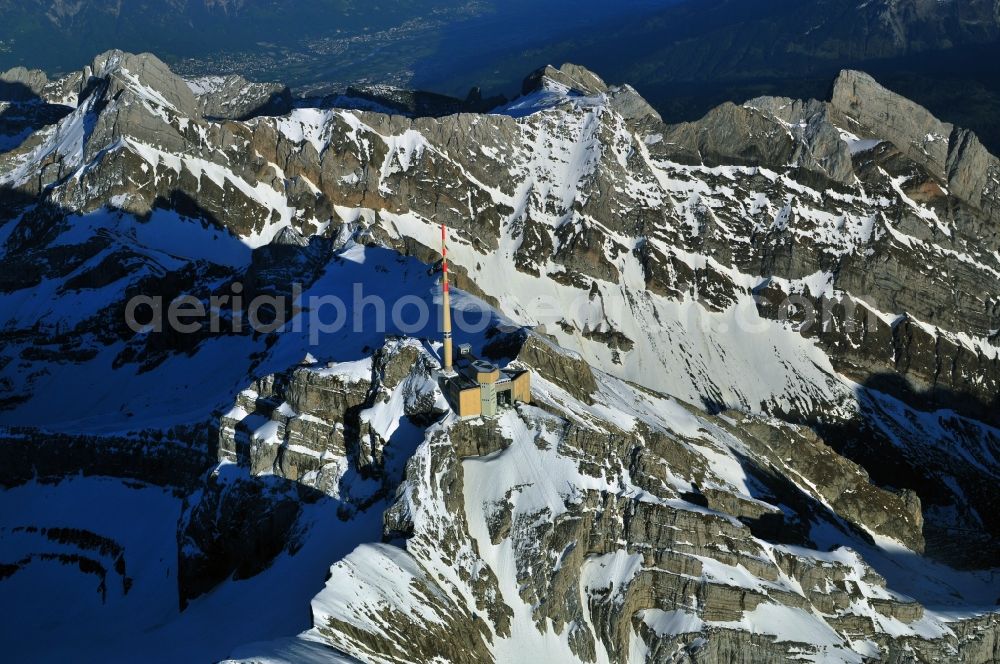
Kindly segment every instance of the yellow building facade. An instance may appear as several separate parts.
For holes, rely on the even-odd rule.
[[[515,402],[530,403],[530,372],[525,370],[501,369],[487,361],[473,357],[468,347],[463,345],[460,349],[459,357],[454,363],[454,371],[452,375],[443,375],[441,382],[443,391],[453,410],[461,417],[496,416],[501,408],[512,406]]]

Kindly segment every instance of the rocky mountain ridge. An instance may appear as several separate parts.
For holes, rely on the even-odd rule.
[[[129,616],[134,636],[90,651],[95,659],[160,644],[221,607],[263,603],[290,616],[267,627],[268,610],[221,635],[187,640],[187,657],[296,660],[308,653],[370,661],[512,661],[527,654],[550,661],[991,661],[996,658],[997,477],[1000,286],[998,163],[969,133],[945,124],[858,72],[842,72],[829,102],[765,98],[720,107],[698,122],[667,126],[632,86],[611,86],[581,67],[544,68],[527,77],[522,95],[487,112],[420,117],[338,108],[281,107],[281,86],[183,80],[152,56],[110,52],[82,71],[54,83],[21,69],[3,77],[32,92],[7,102],[27,122],[0,157],[0,390],[4,500],[19,505],[42,493],[57,504],[99,491],[119,510],[118,490],[149,496],[172,528],[177,564],[160,567],[122,545],[134,590],[107,598],[108,562],[85,543],[67,552],[34,522],[93,533],[76,541],[132,540],[103,521],[43,510],[2,537],[0,587],[24,602],[42,563],[70,568],[82,555],[105,571],[97,617],[144,602],[162,612],[157,621]],[[309,296],[351,297],[354,283],[392,303],[409,297],[436,308],[438,222],[450,226],[457,312],[482,317],[487,327],[463,336],[480,354],[533,370],[532,402],[490,421],[455,419],[434,380],[440,347],[435,323],[381,330],[368,308],[359,327],[311,334],[294,326],[279,332],[133,332],[124,325],[124,304],[133,294],[209,298],[242,283],[252,291],[285,293],[297,281]],[[88,643],[87,634],[69,635],[65,649]],[[171,595],[147,579],[166,575]]]

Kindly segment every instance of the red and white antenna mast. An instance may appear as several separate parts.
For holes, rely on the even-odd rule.
[[[446,238],[446,225],[441,223],[441,248],[443,260],[442,276],[443,334],[443,373],[448,374],[453,373],[453,359],[452,336],[450,309],[450,300]]]

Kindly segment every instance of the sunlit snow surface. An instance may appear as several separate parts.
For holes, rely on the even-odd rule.
[[[493,635],[492,652],[498,661],[578,662],[567,641],[568,631],[538,630],[530,605],[523,601],[515,563],[519,553],[513,536],[494,544],[486,523],[496,506],[511,502],[514,515],[534,515],[551,522],[580,499],[581,491],[598,490],[650,501],[659,500],[628,484],[613,484],[580,472],[574,460],[559,453],[558,438],[545,428],[547,423],[557,431],[560,421],[532,406],[502,415],[501,427],[513,442],[505,451],[463,461],[465,517],[481,558],[498,576],[503,601],[514,610],[510,636]],[[928,608],[924,617],[909,624],[882,615],[859,603],[852,610],[873,619],[879,630],[895,637],[914,636],[933,639],[949,633],[948,621],[992,610],[999,585],[990,573],[959,572],[924,559],[891,540],[876,536],[876,544],[867,544],[824,521],[811,534],[829,553],[757,541],[772,558],[777,548],[818,561],[837,561],[852,570],[848,577],[866,597],[918,600]],[[413,591],[415,578],[426,585],[443,578],[461,590],[453,602],[473,602],[454,561],[423,547],[409,548],[409,555],[389,545],[361,546],[333,567],[325,589],[312,602],[317,628],[329,617],[350,621],[364,631],[382,632],[380,621],[370,618],[385,609],[414,622],[440,623],[443,618],[422,604],[420,594]],[[579,415],[615,409],[621,426],[641,418],[649,425],[677,434],[701,439],[705,446],[693,445],[721,478],[729,478],[735,493],[753,501],[754,493],[742,484],[738,455],[747,453],[731,435],[666,398],[649,402],[643,392],[606,376],[602,393],[606,406],[586,406],[543,379],[535,385],[536,400],[573,410]],[[830,628],[817,613],[766,602],[734,622],[711,623],[775,637],[778,641],[807,642],[816,646],[802,651],[804,662],[862,662],[862,655],[878,652],[868,642],[849,642]],[[581,601],[591,591],[624,587],[643,564],[642,557],[623,550],[586,559],[580,581]],[[777,583],[760,580],[742,567],[735,567],[701,556],[704,580],[765,592],[770,588],[801,594],[797,582],[783,575]],[[641,618],[661,636],[696,632],[711,625],[686,612],[646,610]],[[449,519],[443,503],[423,493],[414,514],[416,525]],[[287,641],[243,650],[241,656],[251,659],[258,653],[289,653]],[[888,592],[866,581],[862,558],[888,580]],[[630,661],[641,662],[646,652],[641,640],[633,636]],[[708,511],[682,500],[665,501],[673,508]],[[323,640],[322,629],[315,629],[300,636],[306,642]],[[427,459],[434,444],[428,438],[414,455]],[[597,662],[611,661],[599,643]],[[437,426],[448,430],[448,420]]]
[[[441,619],[412,592],[411,579],[447,578],[460,590],[454,600],[471,606],[470,591],[456,568],[435,552],[381,543],[381,503],[349,522],[338,519],[335,498],[305,507],[306,546],[294,556],[282,555],[269,570],[250,580],[227,582],[178,613],[176,584],[178,498],[163,490],[101,478],[71,478],[54,485],[31,483],[4,492],[0,505],[1,559],[14,560],[38,544],[16,529],[21,525],[79,527],[122,543],[137,582],[126,595],[109,588],[102,603],[93,579],[67,565],[34,561],[0,585],[2,605],[22,609],[0,623],[0,638],[12,660],[31,659],[39,642],[53,658],[75,661],[182,661],[234,658],[279,662],[348,661],[330,652],[312,625],[334,616],[375,632],[382,626],[360,617],[385,607],[421,622]],[[720,485],[748,500],[758,500],[740,462],[740,443],[716,423],[694,414],[670,397],[697,404],[711,401],[758,412],[763,403],[790,409],[819,402],[856,409],[861,389],[837,376],[824,352],[787,326],[761,319],[749,291],[761,280],[675,248],[674,255],[693,268],[711,264],[743,290],[731,308],[713,313],[691,299],[668,299],[646,292],[633,238],[610,235],[627,250],[617,260],[621,284],[599,283],[600,301],[580,303],[581,291],[517,271],[512,260],[521,240],[505,229],[498,250],[485,256],[458,240],[450,248],[452,260],[498,301],[502,315],[456,290],[455,307],[479,311],[497,324],[531,325],[542,322],[534,304],[545,295],[577,329],[598,328],[612,320],[637,346],[618,363],[608,347],[550,325],[549,332],[599,370],[600,400],[587,405],[537,376],[532,398],[569,418],[595,417],[630,431],[637,422],[690,439]],[[117,433],[203,421],[230,409],[252,376],[287,370],[306,359],[315,370],[358,379],[370,372],[370,353],[399,329],[376,330],[368,310],[358,328],[323,334],[311,344],[308,329],[286,330],[271,348],[247,335],[204,342],[190,356],[176,355],[143,374],[133,364],[111,369],[122,343],[80,363],[32,362],[31,388],[17,359],[0,369],[30,399],[0,416],[0,423],[79,433]],[[585,474],[555,444],[556,417],[535,406],[500,420],[512,446],[487,457],[464,460],[464,512],[480,555],[498,576],[502,600],[514,610],[510,637],[493,636],[492,653],[501,661],[576,662],[564,633],[538,629],[518,588],[512,540],[492,543],[486,524],[487,511],[511,491],[515,514],[560,515],[588,488],[643,501],[658,501],[626,480],[614,483]],[[251,249],[267,243],[289,222],[293,211],[284,198],[267,184],[252,184],[208,159],[170,154],[130,138],[112,147],[132,151],[148,163],[227,185],[274,213],[274,221],[243,239],[171,213],[155,212],[146,222],[108,210],[78,217],[55,243],[73,244],[101,232],[144,259],[139,271],[155,274],[204,261],[239,270],[248,266]],[[569,208],[581,195],[581,185],[607,157],[625,163],[629,150],[602,145],[598,133],[608,113],[603,100],[550,86],[495,111],[516,118],[527,151],[511,164],[510,179],[520,184],[512,194],[482,184],[483,191],[521,216],[535,194]],[[867,583],[864,592],[914,598],[930,609],[924,619],[908,624],[871,614],[888,635],[933,638],[947,632],[947,620],[993,609],[1000,585],[990,574],[961,573],[927,561],[884,537],[869,545],[824,522],[810,534],[825,552],[786,548],[800,556],[839,561],[861,575],[858,554],[888,580],[888,592]],[[391,303],[409,295],[436,307],[439,287],[426,265],[388,250],[347,243],[303,296],[334,295],[350,302],[355,284]],[[749,213],[768,212],[776,227],[786,228],[792,212],[814,224],[813,238],[839,256],[863,249],[876,234],[873,214],[836,217],[817,208],[818,193],[765,168],[756,174],[799,192],[801,201],[769,200],[761,194],[741,203]],[[724,184],[713,191],[698,176],[734,179],[748,170],[737,166],[710,169],[657,162],[648,154],[654,135],[636,145],[652,180],[624,183],[651,205],[676,205],[692,230],[697,226],[691,210],[733,194]],[[56,281],[0,297],[0,322],[32,320],[57,327],[88,318],[119,299],[124,280],[91,291],[62,290]],[[846,643],[813,613],[764,603],[730,626],[790,641],[806,639],[820,647],[815,661],[858,661],[871,644]],[[354,112],[300,109],[274,122],[283,136],[321,152],[329,143],[333,121],[349,124],[348,139],[365,148],[376,133]],[[70,168],[83,167],[87,104],[44,133],[32,153],[0,178],[0,183],[24,181],[32,164],[58,153]],[[580,603],[592,591],[620,587],[634,577],[643,560],[623,549],[584,561]],[[428,458],[433,443],[405,421],[397,394],[364,415],[385,438],[404,438],[415,459]],[[388,154],[378,168],[382,192],[389,176],[408,170],[427,154],[442,154],[421,135],[411,130],[382,139]],[[389,233],[436,247],[437,226],[414,214],[379,211],[380,222]],[[646,610],[640,619],[659,635],[690,633],[706,627],[699,618],[683,611]],[[770,587],[746,570],[702,557],[704,579],[745,588]],[[125,71],[124,82],[157,115],[173,105]],[[822,272],[782,285],[789,290],[830,291],[832,274]],[[924,223],[949,234],[934,212],[907,198],[898,181],[893,189]],[[415,522],[450,518],[439,497],[419,503]],[[337,209],[345,222],[372,222],[375,210]],[[927,244],[887,224],[892,239],[915,249]],[[437,320],[407,332],[412,338],[438,339]],[[879,143],[843,133],[852,152],[870,149]],[[935,415],[898,417],[933,433]],[[537,218],[550,230],[574,218],[542,213]],[[266,443],[274,430],[262,421],[253,434]],[[667,503],[674,509],[708,511],[676,498]],[[645,647],[634,637],[629,655],[641,662]],[[797,593],[793,580],[782,577],[772,586]],[[430,433],[446,433],[453,420],[445,418]],[[980,340],[956,336],[963,345],[979,349]],[[655,397],[627,381],[672,395]],[[479,349],[485,338],[474,335],[468,339]],[[629,138],[619,122],[615,138]],[[669,477],[680,489],[688,479]],[[218,473],[240,473],[223,464]],[[598,644],[598,662],[609,654]]]
[[[332,655],[309,625],[327,615],[358,619],[363,607],[386,605],[422,621],[436,619],[407,591],[409,578],[440,574],[459,580],[456,570],[438,558],[418,557],[380,541],[382,504],[347,524],[337,519],[335,505],[322,502],[307,508],[306,522],[310,527],[306,547],[295,556],[282,555],[271,569],[248,581],[227,582],[179,614],[172,580],[176,563],[175,527],[180,501],[159,489],[127,487],[117,480],[71,479],[54,486],[29,484],[4,493],[2,527],[14,528],[28,512],[34,524],[76,524],[122,542],[141,579],[129,595],[97,603],[93,581],[72,570],[38,562],[3,585],[4,599],[25,607],[24,619],[5,624],[11,635],[41,639],[54,628],[66,634],[51,652],[78,656],[86,643],[96,662],[144,651],[150,661],[173,661],[206,655],[278,662],[329,661]],[[251,355],[263,346],[248,340],[206,343],[193,357],[175,356],[150,375],[110,371],[103,356],[79,365],[53,365],[52,394],[42,389],[14,415],[24,422],[69,430],[121,431],[207,417],[213,408],[230,407],[236,393],[246,387]],[[486,510],[516,485],[515,509],[557,515],[586,488],[655,500],[632,485],[611,485],[583,473],[553,445],[543,451],[533,441],[548,434],[536,427],[551,416],[530,408],[535,425],[510,411],[500,421],[514,444],[500,454],[465,461],[465,512],[481,555],[498,576],[503,599],[515,611],[511,637],[494,639],[494,652],[500,661],[575,661],[564,634],[537,630],[529,608],[519,597],[510,540],[493,545],[485,526]],[[608,376],[601,377],[599,402],[589,406],[537,376],[533,397],[576,417],[598,417],[627,430],[639,422],[698,441],[692,446],[729,490],[755,500],[738,459],[739,443],[720,428],[669,398],[656,396]],[[877,617],[885,633],[930,636],[947,629],[941,621],[990,608],[1000,587],[987,576],[957,572],[926,561],[888,540],[870,547],[857,540],[848,542],[889,581],[889,588],[928,606],[928,617],[912,626]],[[347,245],[308,292],[347,295],[355,282],[391,297],[413,294],[433,304],[438,290],[425,265],[387,250]],[[319,371],[355,380],[370,374],[370,349],[382,344],[384,334],[359,334],[346,330],[323,338],[319,347],[310,346],[306,331],[284,333],[257,372],[281,370],[310,357]],[[856,654],[813,615],[782,607],[763,605],[740,620],[738,627],[786,639],[793,632],[811,634],[827,647],[828,661],[856,661]],[[635,572],[636,560],[624,551],[586,561],[581,591],[619,586]],[[660,634],[699,630],[698,619],[687,614],[646,612],[642,619]],[[756,588],[760,582],[743,570],[705,559],[705,579]],[[390,401],[369,415],[374,426],[390,437],[400,424],[401,403]],[[48,407],[55,394],[77,384],[82,405],[67,404],[56,413]],[[458,291],[455,306],[483,310],[498,323],[508,320]],[[812,533],[823,546],[836,547],[846,543],[842,531]],[[850,566],[856,555],[837,548],[833,553],[795,551],[798,555],[836,558]],[[20,539],[6,536],[0,543],[7,559],[16,557]],[[789,334],[787,351],[811,352],[801,338]],[[445,510],[441,502],[424,502],[424,511]],[[670,507],[697,510],[704,508],[673,500]],[[429,441],[422,442],[413,455],[429,455]],[[97,647],[89,639],[94,632],[108,635]],[[415,335],[436,337],[431,325]],[[637,658],[644,652],[640,642],[631,649]]]

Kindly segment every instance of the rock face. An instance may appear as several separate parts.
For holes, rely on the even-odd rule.
[[[800,546],[810,540],[799,527],[828,509],[806,497],[787,494],[774,469],[784,464],[787,451],[758,444],[745,448],[744,469],[765,492],[740,498],[714,474],[719,466],[706,462],[698,442],[657,430],[661,423],[629,433],[575,424],[532,406],[504,415],[497,429],[487,425],[478,440],[494,439],[498,431],[522,431],[491,450],[469,450],[468,442],[481,424],[452,423],[431,434],[408,465],[407,478],[389,518],[409,524],[405,558],[392,548],[362,548],[334,567],[326,588],[314,601],[315,626],[308,638],[323,639],[350,653],[376,653],[391,661],[510,659],[533,638],[548,639],[550,656],[579,661],[630,661],[638,647],[653,662],[664,652],[682,653],[693,661],[739,661],[737,652],[753,652],[749,661],[785,661],[795,653],[849,660],[849,639],[870,639],[888,652],[896,646],[879,632],[886,619],[914,625],[926,615],[920,604],[887,591],[886,581],[855,552],[844,549],[810,558]],[[881,519],[896,534],[919,532],[912,509],[888,493],[880,500],[864,492],[875,490],[856,469],[828,467],[805,456],[797,468],[822,485],[826,478],[855,478],[863,492],[855,497],[871,528]],[[810,644],[802,630],[789,640],[749,634],[739,628],[748,615],[772,615],[806,630],[813,621],[824,621],[838,637],[822,645]],[[907,641],[924,657],[945,650],[973,662],[983,650],[980,636],[954,636],[942,642]],[[733,423],[731,435],[716,427],[730,427],[727,416],[716,423],[701,421],[701,435],[714,440],[740,434],[747,443],[767,430],[775,441],[783,432],[762,421]],[[429,625],[447,625],[466,636],[433,644],[410,625],[415,605],[426,611]],[[796,450],[813,447],[836,465],[846,463],[827,448],[801,439]],[[409,594],[386,594],[384,574],[400,579]],[[536,472],[558,458],[562,475],[539,477]],[[474,603],[490,620],[464,614],[462,606]],[[821,493],[842,499],[852,492],[827,487]],[[561,482],[579,473],[567,486],[591,486],[562,493]],[[776,536],[790,545],[770,544]],[[852,511],[838,504],[838,514]]]
[[[235,406],[219,420],[219,459],[247,467],[252,475],[275,475],[364,507],[385,495],[399,483],[408,446],[417,444],[406,437],[418,435],[417,423],[412,430],[386,430],[383,412],[402,403],[402,410],[394,415],[409,422],[420,423],[436,419],[444,405],[433,379],[431,364],[416,343],[392,340],[370,359],[339,367],[300,366],[287,375],[264,377],[239,394]],[[365,486],[359,495],[345,475],[352,467],[382,483],[381,491]]]
[[[527,95],[554,84],[575,91],[580,94],[600,94],[608,92],[608,87],[601,78],[587,69],[568,62],[558,69],[550,65],[543,67],[526,77],[522,85],[522,94]]]
[[[50,83],[44,72],[37,70],[29,70],[23,67],[16,67],[0,74],[0,150],[5,151],[16,147],[34,131],[57,122],[73,109],[64,103],[68,101],[59,93],[60,83]]]
[[[0,593],[49,563],[72,580],[77,569],[105,589],[89,624],[45,653],[57,657],[87,642],[96,625],[125,621],[152,651],[171,641],[177,659],[295,660],[318,643],[358,660],[383,662],[548,661],[992,661],[1000,633],[992,607],[1000,590],[988,572],[998,561],[1000,249],[996,216],[996,162],[969,132],[948,126],[855,71],[840,75],[831,102],[765,98],[724,105],[697,122],[666,126],[632,88],[610,86],[581,66],[546,67],[527,77],[523,96],[483,113],[420,115],[286,105],[283,89],[230,78],[187,81],[150,56],[109,52],[82,71],[51,83],[22,70],[6,77],[31,95],[6,101],[27,119],[0,151],[0,478],[9,500],[35,507],[56,523],[14,525],[0,534]],[[482,356],[532,372],[532,404],[511,406],[495,420],[457,420],[438,387],[439,223],[448,224],[456,338]],[[105,536],[95,516],[43,511],[57,499],[86,498],[125,510],[118,493],[155,496],[168,532],[155,552],[125,531]],[[213,612],[221,623],[216,640],[164,638],[163,621],[184,634]],[[162,324],[180,298],[206,313],[186,330]],[[274,329],[248,328],[259,295],[287,319]],[[259,606],[252,618],[219,607]],[[404,106],[424,98],[391,93]]]
[[[48,77],[42,70],[30,70],[23,67],[15,67],[0,74],[0,93],[6,101],[27,101],[34,97],[42,96],[44,90],[49,83]]]
[[[597,384],[591,368],[581,358],[569,356],[553,344],[540,336],[532,334],[525,334],[522,344],[516,356],[518,360],[546,376],[550,380],[580,400],[589,402],[593,393],[597,391]]]
[[[292,108],[292,95],[287,86],[273,83],[258,83],[249,81],[237,74],[223,77],[206,77],[189,81],[188,86],[197,97],[200,116],[217,120],[244,120],[260,115],[281,115],[289,112]]]
[[[794,165],[846,184],[853,180],[854,174],[850,150],[829,118],[829,112],[823,103],[813,101],[805,103],[785,98],[760,98],[749,101],[743,106],[726,104],[712,111],[702,120],[673,127],[663,141],[672,158],[680,162],[716,166],[731,164],[764,165],[774,168]]]
[[[882,138],[892,143],[910,159],[927,168],[934,177],[944,180],[949,140],[954,129],[952,125],[940,121],[929,112],[913,102],[894,94],[882,87],[870,76],[861,72],[845,71],[835,80],[831,103],[832,107],[855,122],[856,126],[865,128],[869,131],[876,127],[883,134]]]
[[[980,211],[996,225],[1000,212],[996,180],[1000,170],[1000,160],[986,151],[975,135],[968,131],[937,120],[929,112],[910,101],[884,89],[869,76],[860,72],[844,71],[836,80],[831,104],[834,108],[867,135],[877,132],[900,149],[907,157],[924,167],[938,180],[945,183],[956,196]],[[996,246],[996,230],[988,233],[992,246]]]

